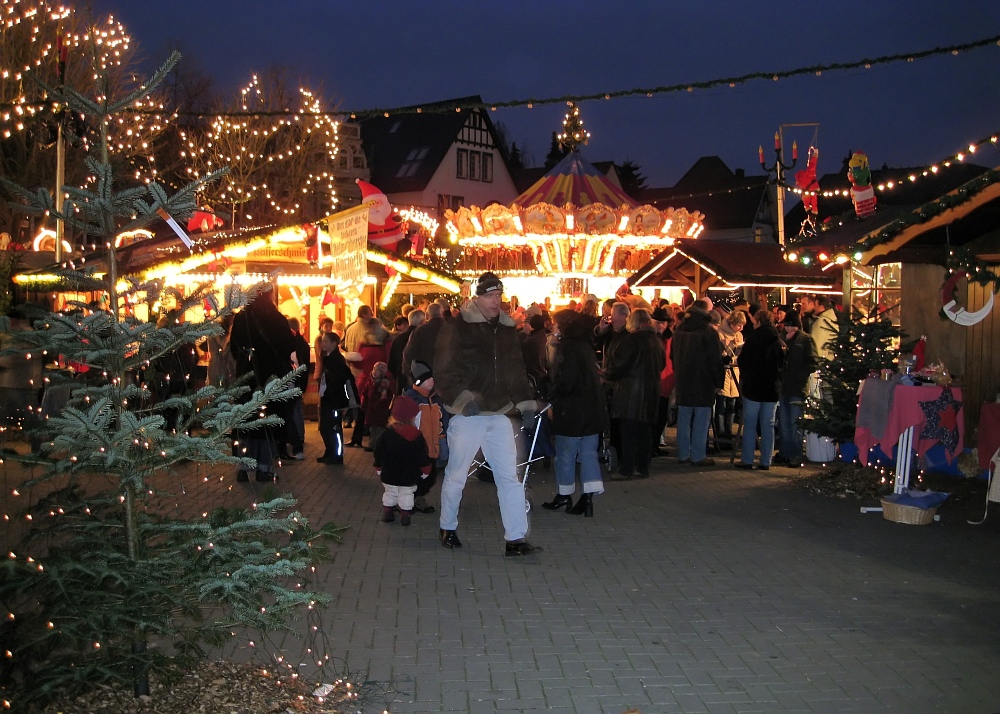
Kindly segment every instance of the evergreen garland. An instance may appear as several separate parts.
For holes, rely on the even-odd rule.
[[[886,318],[864,322],[859,313],[838,312],[837,333],[831,333],[825,345],[834,352],[831,360],[820,359],[819,373],[821,398],[810,397],[807,401],[805,430],[841,443],[853,440],[857,410],[859,385],[867,377],[884,369],[893,368],[896,357],[895,344],[904,334]]]
[[[247,292],[231,286],[213,318],[198,322],[166,321],[161,327],[118,309],[143,299],[150,307],[166,292],[161,284],[129,281],[120,289],[114,241],[118,232],[152,224],[160,207],[180,218],[192,212],[198,181],[169,197],[158,184],[118,187],[109,158],[106,129],[112,117],[148,94],[180,58],[175,54],[151,79],[130,95],[112,102],[99,72],[95,100],[66,88],[44,87],[49,95],[100,126],[101,140],[87,161],[94,178],[85,188],[64,187],[71,198],[61,214],[47,190],[33,192],[1,179],[29,212],[49,214],[100,239],[107,249],[107,276],[66,272],[65,280],[104,290],[106,304],[71,303],[68,313],[36,312],[32,330],[15,333],[18,346],[3,352],[31,359],[59,356],[80,367],[75,375],[53,370],[50,387],[67,393],[66,408],[37,424],[32,433],[33,453],[17,458],[32,477],[18,488],[48,491],[17,518],[31,525],[0,566],[0,650],[8,651],[0,666],[0,696],[18,711],[104,683],[131,685],[136,695],[147,693],[149,672],[168,674],[193,665],[207,648],[229,640],[237,627],[265,632],[288,627],[292,619],[330,598],[302,587],[308,569],[327,555],[321,541],[339,537],[339,527],[312,528],[289,497],[276,496],[246,509],[218,510],[194,519],[167,516],[158,487],[185,461],[254,469],[255,462],[232,454],[229,433],[274,425],[279,418],[266,412],[269,403],[295,397],[294,371],[253,392],[241,383],[227,388],[209,385],[191,393],[155,398],[154,373],[183,346],[223,332],[218,321],[259,297],[260,286]],[[217,298],[204,287],[178,300],[178,314]]]

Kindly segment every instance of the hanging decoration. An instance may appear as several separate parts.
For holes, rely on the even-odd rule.
[[[819,150],[814,146],[810,146],[807,152],[806,168],[795,173],[796,187],[802,190],[802,203],[807,215],[814,219],[818,212],[818,193],[820,188],[817,179],[817,169]]]
[[[861,219],[869,217],[875,213],[877,198],[876,200],[874,189],[871,184],[871,173],[868,158],[863,152],[854,152],[849,162],[848,179],[851,184],[851,196],[857,217]]]
[[[579,147],[588,143],[590,136],[590,132],[584,129],[579,108],[574,102],[568,102],[570,110],[565,116],[562,126],[562,130],[557,136],[557,140],[561,147],[571,152],[579,150]]]
[[[994,303],[994,294],[1000,290],[1000,276],[991,271],[986,262],[975,258],[965,249],[958,248],[950,250],[947,264],[949,275],[942,288],[941,293],[942,308],[939,315],[960,325],[969,326],[977,324],[985,319],[992,310]],[[984,286],[992,286],[985,305],[977,311],[969,312],[957,304],[957,284],[963,276],[971,282]]]
[[[188,221],[187,228],[189,232],[210,232],[225,226],[224,220],[217,216],[213,209],[209,206],[205,205],[198,208],[193,212],[191,217]]]

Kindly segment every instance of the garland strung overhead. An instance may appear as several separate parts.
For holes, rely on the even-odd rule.
[[[198,112],[179,112],[177,116],[210,117],[323,116],[336,116],[353,119],[398,114],[459,112],[479,109],[495,111],[499,108],[526,107],[530,109],[537,105],[604,100],[641,96],[650,97],[685,91],[705,90],[725,86],[732,88],[756,80],[777,80],[806,75],[820,76],[825,72],[850,70],[903,62],[910,63],[920,59],[949,54],[953,55],[993,45],[1000,45],[1000,34],[976,41],[915,52],[901,53],[851,61],[808,66],[790,70],[755,72],[737,76],[702,81],[583,94],[564,95],[555,97],[518,99],[492,103],[469,101],[453,103],[445,102],[426,106],[417,105],[389,108],[372,108],[348,111],[306,112],[280,111],[262,112],[258,111],[210,113]],[[139,114],[162,114],[162,111],[137,108],[132,112]],[[0,110],[13,108],[13,105],[0,105]],[[45,106],[47,103],[37,103],[32,106]]]

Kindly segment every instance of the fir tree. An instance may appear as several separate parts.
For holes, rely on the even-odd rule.
[[[806,409],[806,430],[842,443],[854,440],[859,384],[872,374],[887,368],[893,368],[897,353],[894,347],[902,336],[902,332],[887,319],[864,321],[858,313],[850,314],[842,312],[838,314],[837,331],[830,334],[825,344],[833,353],[833,359],[820,361],[819,373],[821,398],[808,398]]]
[[[117,233],[153,224],[160,209],[183,219],[195,208],[195,192],[219,172],[169,195],[159,184],[118,185],[110,160],[108,129],[113,117],[147,97],[180,58],[176,54],[144,84],[120,99],[111,99],[99,71],[93,98],[65,87],[43,87],[54,102],[86,115],[97,136],[87,161],[92,177],[83,187],[63,187],[69,197],[61,214],[48,190],[31,191],[3,180],[25,211],[53,216],[106,244],[106,274],[66,270],[65,285],[103,295],[100,305],[73,303],[67,313],[39,312],[30,331],[17,333],[17,354],[32,359],[56,355],[90,369],[52,380],[70,394],[65,409],[37,426],[34,452],[20,458],[32,485],[48,494],[28,508],[32,525],[0,568],[0,598],[7,614],[0,629],[0,648],[9,651],[0,674],[1,697],[17,710],[103,683],[132,684],[136,695],[148,693],[147,674],[191,666],[210,647],[228,641],[235,627],[267,631],[288,626],[291,618],[329,597],[296,584],[322,554],[322,536],[338,537],[339,528],[312,529],[288,497],[276,497],[247,509],[218,510],[196,520],[169,517],[156,505],[165,480],[179,463],[190,461],[255,468],[253,461],[232,455],[229,433],[275,424],[277,416],[265,415],[269,403],[294,397],[293,373],[274,380],[255,393],[240,385],[224,389],[214,386],[157,400],[150,385],[150,367],[182,346],[222,332],[219,320],[259,298],[260,287],[245,292],[233,286],[225,292],[225,305],[206,286],[177,299],[180,312],[213,300],[217,316],[200,322],[158,324],[137,319],[129,307],[144,301],[149,307],[169,290],[159,283],[142,284],[119,273],[114,246]]]
[[[641,172],[641,167],[630,159],[627,159],[622,165],[618,167],[618,175],[624,192],[637,201],[641,193],[646,187],[646,178]]]
[[[559,163],[569,152],[561,146],[556,132],[552,132],[550,148],[548,153],[545,158],[544,169],[549,170]]]
[[[508,162],[508,167],[513,170],[524,169],[525,167],[524,154],[522,150],[517,146],[516,142],[513,142],[509,153]]]

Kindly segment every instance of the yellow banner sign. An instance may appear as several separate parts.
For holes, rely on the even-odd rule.
[[[329,238],[329,253],[321,257],[322,265],[330,264],[332,279],[339,284],[361,284],[367,274],[366,252],[368,239],[368,224],[369,206],[363,205],[329,216],[325,221]]]

